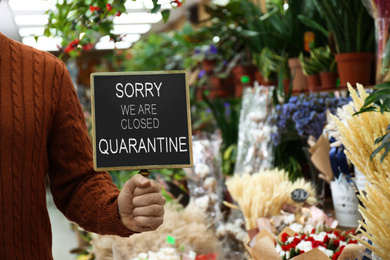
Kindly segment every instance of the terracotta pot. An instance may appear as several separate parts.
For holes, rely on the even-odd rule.
[[[261,72],[258,70],[256,70],[255,73],[255,79],[258,83],[259,85],[263,85],[264,81],[265,81],[263,76]]]
[[[283,82],[284,92],[287,94],[289,90],[291,83],[291,79],[283,79]]]
[[[217,98],[215,97],[223,98],[230,97],[234,95],[234,86],[231,81],[229,83],[229,79],[224,79],[217,77],[213,76],[210,78],[212,86],[210,90],[211,98]]]
[[[265,86],[277,86],[277,81],[275,80],[267,80],[265,78],[262,85]]]
[[[346,53],[336,54],[335,57],[338,69],[338,73],[340,78],[340,86],[346,86],[348,82],[353,85],[356,85],[357,82],[363,85],[369,85],[370,83],[371,70],[373,59],[374,58],[373,53],[365,53],[367,52],[358,53]]]
[[[335,88],[336,86],[337,78],[338,76],[336,72],[320,72],[320,75],[321,85],[320,89],[326,89]]]
[[[241,97],[244,86],[241,80],[243,76],[248,76],[249,78],[249,82],[245,84],[248,86],[253,86],[254,84],[255,77],[255,73],[258,69],[253,65],[238,65],[232,69],[233,77],[234,75],[235,95],[237,97]]]
[[[288,65],[290,69],[291,73],[291,77],[293,80],[293,92],[298,92],[307,91],[308,89],[308,85],[307,78],[303,73],[302,67],[300,63],[299,58],[291,58],[289,59],[288,60]]]
[[[309,75],[307,76],[308,86],[308,90],[310,91],[314,91],[321,86],[321,84],[320,75],[318,74],[316,75]]]
[[[235,84],[241,83],[241,80],[242,76],[247,76],[250,78],[250,82],[247,84],[253,86],[253,84],[255,77],[255,73],[257,70],[257,68],[253,65],[238,65],[232,69],[232,72],[234,76],[235,82]]]
[[[202,66],[206,73],[208,73],[212,72],[215,67],[216,63],[216,60],[203,60],[202,62]]]

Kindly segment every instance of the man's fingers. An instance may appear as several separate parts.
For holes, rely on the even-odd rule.
[[[134,218],[135,217],[143,216],[148,217],[159,217],[164,215],[164,207],[161,205],[155,204],[153,205],[152,205],[144,207],[136,207],[133,211]]]
[[[150,180],[146,178],[139,174],[136,174],[136,175],[126,182],[123,190],[127,191],[125,192],[130,192],[130,194],[133,194],[136,188],[145,188],[149,186],[151,182]]]
[[[135,221],[143,231],[147,231],[156,230],[163,222],[163,217],[151,217],[139,216],[134,219]]]
[[[134,197],[132,202],[134,207],[143,207],[156,204],[159,205],[164,205],[166,200],[161,194],[162,193],[150,193],[146,194]]]
[[[150,193],[160,193],[161,191],[161,185],[158,183],[152,180],[149,180],[150,182],[148,186],[144,187],[136,187],[133,192],[133,196],[139,196]]]

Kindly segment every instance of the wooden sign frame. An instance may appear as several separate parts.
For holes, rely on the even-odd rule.
[[[193,167],[192,135],[190,104],[189,92],[188,77],[187,72],[183,70],[173,70],[171,71],[145,71],[123,72],[98,72],[90,74],[91,84],[91,103],[92,125],[92,133],[93,155],[93,159],[94,169],[97,171],[126,170],[134,170],[155,169],[178,168],[188,168]],[[139,165],[114,166],[104,167],[106,166],[99,167],[97,159],[97,152],[96,122],[95,83],[95,76],[135,76],[139,75],[143,76],[148,75],[165,75],[167,74],[184,74],[185,78],[185,89],[187,117],[188,141],[189,163],[173,164],[158,164],[160,165],[155,164]]]

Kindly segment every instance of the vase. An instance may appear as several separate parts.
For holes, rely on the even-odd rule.
[[[351,184],[335,181],[331,181],[330,186],[331,187],[332,199],[335,212],[336,219],[339,221],[339,225],[343,227],[355,228],[359,225],[358,221],[361,220],[362,216],[358,210],[359,201],[353,188]]]
[[[320,89],[327,89],[336,88],[337,77],[338,77],[337,73],[335,72],[320,72],[320,80],[321,84],[320,85]]]
[[[347,82],[354,86],[358,83],[365,85],[370,85],[371,69],[373,61],[373,53],[363,52],[355,52],[353,53],[346,53],[336,54],[335,57],[337,65],[340,82],[340,86],[347,86]]]
[[[311,92],[315,91],[316,89],[320,88],[321,84],[320,75],[318,74],[316,75],[309,75],[307,76],[308,86],[308,90]]]
[[[291,77],[293,81],[292,83],[293,85],[293,92],[297,93],[298,92],[308,91],[308,85],[307,78],[303,73],[303,71],[299,58],[291,58],[289,59],[288,60],[288,65],[290,69],[291,73]]]

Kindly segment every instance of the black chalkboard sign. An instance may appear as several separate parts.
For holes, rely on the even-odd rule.
[[[95,170],[132,170],[189,167],[193,166],[189,94],[186,71],[157,71],[155,72],[130,72],[96,73],[91,74],[93,132],[94,163]]]

